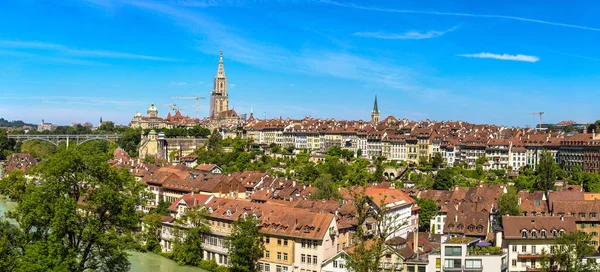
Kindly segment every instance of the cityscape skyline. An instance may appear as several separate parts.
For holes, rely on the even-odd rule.
[[[592,123],[595,119],[592,98],[598,86],[593,67],[600,58],[593,55],[593,43],[599,32],[591,12],[596,3],[581,2],[577,5],[559,4],[548,7],[527,2],[517,8],[517,3],[488,2],[478,5],[464,2],[394,3],[382,1],[365,4],[328,1],[291,2],[185,1],[176,2],[87,0],[83,1],[67,1],[58,5],[9,1],[0,4],[0,22],[17,26],[0,32],[0,67],[1,117],[37,123],[42,119],[59,124],[69,124],[73,121],[95,123],[101,118],[126,125],[136,111],[143,112],[151,103],[168,104],[173,96],[198,96],[209,97],[218,62],[218,53],[222,48],[229,82],[230,107],[241,113],[249,113],[252,108],[257,118],[303,117],[369,120],[374,95],[378,96],[382,119],[389,115],[414,120],[456,120],[512,126],[534,126],[539,120],[532,112],[545,111],[544,123],[555,123],[566,119]],[[195,101],[172,101],[185,109],[184,114],[194,117]],[[200,103],[201,117],[208,115],[209,99]],[[159,108],[160,115],[165,116],[169,108]],[[64,24],[70,21],[79,22],[75,27]],[[350,22],[354,18],[362,18],[360,23]],[[322,16],[332,11],[337,16]]]

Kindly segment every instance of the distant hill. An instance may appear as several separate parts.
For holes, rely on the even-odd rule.
[[[38,126],[34,124],[29,124],[24,122],[20,120],[13,121],[9,121],[3,118],[0,118],[0,127],[14,127],[33,126]]]

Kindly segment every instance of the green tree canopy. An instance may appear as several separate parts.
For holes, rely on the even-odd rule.
[[[453,187],[454,187],[454,182],[453,175],[451,171],[447,169],[443,169],[438,171],[436,176],[435,177],[433,185],[433,188],[437,190],[448,190]]]
[[[519,205],[519,197],[517,192],[514,187],[509,187],[508,192],[505,194],[501,195],[498,201],[498,205],[500,218],[505,215],[516,216],[520,215],[521,211]]]
[[[439,209],[434,200],[422,198],[418,198],[420,199],[417,199],[417,203],[420,208],[419,215],[419,226],[426,229],[429,229],[430,224],[430,220],[436,216],[439,210]]]
[[[547,150],[543,150],[538,164],[536,169],[538,173],[538,178],[534,186],[535,189],[547,192],[554,189],[555,183],[557,179],[557,171],[558,167],[551,153]]]
[[[558,264],[560,271],[571,271],[576,272],[591,271],[595,271],[599,268],[596,264],[585,261],[585,257],[590,257],[594,254],[595,249],[591,244],[591,235],[581,231],[575,231],[555,238],[554,247],[554,261]]]
[[[260,224],[260,221],[251,216],[243,217],[243,216],[233,223],[233,230],[230,236],[228,237],[230,262],[232,265],[230,270],[233,272],[249,272],[258,271],[257,262],[262,256],[264,248],[264,243],[263,236],[259,231],[258,225]]]
[[[205,235],[211,231],[206,220],[207,214],[206,209],[197,208],[187,211],[185,216],[176,221],[175,226],[175,239],[173,248],[172,257],[179,265],[194,265],[199,266],[202,262],[203,250],[202,245],[204,242]]]
[[[330,174],[323,174],[317,178],[313,183],[313,187],[317,188],[316,192],[310,198],[319,200],[323,199],[325,200],[334,199],[338,200],[342,198],[342,197],[338,189],[338,186],[334,183],[332,178]]]
[[[74,148],[66,150],[61,150],[39,166],[40,186],[28,185],[26,192],[19,201],[15,211],[9,216],[17,221],[18,227],[12,229],[20,239],[15,240],[18,250],[13,271],[129,271],[127,251],[133,248],[131,233],[138,229],[139,218],[136,213],[136,206],[143,204],[143,188],[128,171],[110,167],[106,161],[106,157],[93,153],[83,153]],[[0,242],[6,238],[6,232],[1,232]]]

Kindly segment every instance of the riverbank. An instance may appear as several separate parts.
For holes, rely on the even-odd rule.
[[[205,272],[207,271],[196,267],[186,266],[180,266],[175,262],[167,258],[152,253],[130,252],[129,260],[131,264],[130,271],[133,272]],[[9,201],[4,196],[0,196],[0,217],[3,217],[6,212],[15,208],[17,203]]]

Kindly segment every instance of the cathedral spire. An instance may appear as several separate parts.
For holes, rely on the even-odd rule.
[[[375,96],[375,99],[373,108],[371,116],[371,122],[373,125],[377,125],[380,121],[380,114],[378,109],[377,96]]]
[[[220,54],[220,58],[218,68],[217,78],[221,78],[225,77],[224,69],[223,58],[223,53],[221,49]]]
[[[377,96],[377,94],[375,97],[373,111],[371,112],[376,113],[378,114],[379,113],[378,109]]]

